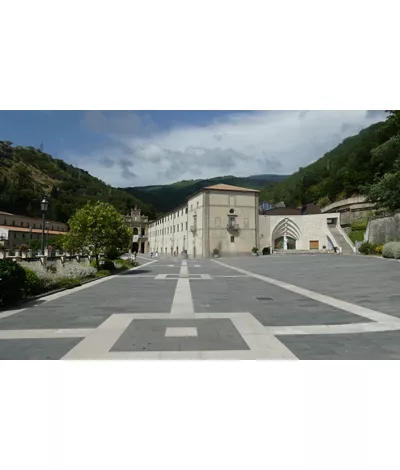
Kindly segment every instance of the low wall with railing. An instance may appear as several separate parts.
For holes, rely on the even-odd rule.
[[[66,254],[54,256],[28,256],[28,253],[24,253],[10,254],[6,251],[0,251],[0,259],[6,259],[13,260],[18,262],[22,262],[28,265],[40,265],[51,269],[51,265],[55,267],[65,265],[66,263],[71,264],[76,264],[89,265],[95,257],[90,255],[74,255]]]

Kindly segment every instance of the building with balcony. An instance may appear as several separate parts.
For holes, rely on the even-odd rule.
[[[136,206],[131,210],[129,215],[125,216],[125,223],[132,227],[133,231],[133,236],[131,248],[132,253],[144,253],[149,251],[148,231],[149,229],[149,220],[147,216],[141,214],[141,209]]]
[[[279,203],[260,215],[259,191],[251,189],[222,184],[212,186],[206,187],[188,198],[187,203],[166,214],[149,224],[149,250],[164,255],[178,255],[185,251],[190,258],[207,258],[212,256],[214,249],[218,250],[221,256],[232,256],[249,255],[254,247],[261,249],[269,247],[278,250],[318,251],[342,247],[344,252],[354,252],[354,247],[339,225],[339,213],[322,214],[319,208],[312,203],[299,208],[291,208]]]
[[[259,191],[251,189],[222,184],[218,184],[204,188],[190,197],[185,205],[181,206],[159,218],[149,225],[149,236],[150,250],[163,254],[176,255],[186,251],[190,258],[206,258],[212,256],[213,250],[217,249],[223,255],[234,255],[249,254],[253,247],[257,245],[259,202],[258,204]]]
[[[22,245],[29,245],[32,240],[37,239],[41,239],[42,233],[42,219],[13,214],[11,213],[0,211],[0,244],[6,248],[13,249],[17,246]],[[48,240],[49,237],[66,233],[69,229],[68,224],[60,222],[49,221],[47,220],[45,224],[45,236]]]

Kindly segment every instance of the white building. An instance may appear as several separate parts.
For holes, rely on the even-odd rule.
[[[217,249],[221,256],[230,256],[249,255],[254,247],[261,249],[265,247],[287,250],[323,250],[341,246],[344,252],[354,252],[353,245],[339,225],[339,213],[322,214],[316,206],[308,205],[301,209],[294,209],[283,207],[276,207],[268,212],[268,215],[259,215],[259,191],[222,184],[218,184],[203,189],[189,198],[186,204],[179,207],[149,224],[149,250],[167,255],[177,255],[186,251],[190,258],[209,258]]]

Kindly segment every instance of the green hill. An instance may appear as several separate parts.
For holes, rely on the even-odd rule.
[[[188,180],[183,180],[172,184],[164,185],[137,187],[121,188],[130,194],[138,198],[147,204],[151,204],[157,213],[164,213],[169,211],[180,205],[185,203],[187,197],[207,186],[213,185],[221,183],[261,190],[287,178],[287,175],[272,175],[265,174],[261,175],[254,175],[247,177],[236,177],[231,175],[212,178],[208,179]]]
[[[374,124],[363,130],[357,135],[348,138],[317,161],[299,170],[295,173],[272,187],[270,186],[264,188],[261,193],[261,198],[275,202],[283,201],[289,206],[297,206],[312,202],[324,206],[332,202],[358,194],[365,194],[370,186],[386,173],[392,171],[399,156],[399,149],[394,137],[398,131],[392,125],[388,125],[390,120]]]
[[[40,216],[40,201],[44,195],[50,200],[48,218],[57,221],[66,222],[73,213],[88,201],[106,201],[111,203],[120,211],[124,213],[137,204],[147,216],[154,217],[154,213],[151,207],[132,195],[112,187],[85,171],[68,164],[63,161],[32,147],[13,146],[11,142],[5,141],[0,141],[0,210],[35,217]]]

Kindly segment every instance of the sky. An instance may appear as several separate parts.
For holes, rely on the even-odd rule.
[[[166,184],[184,179],[206,178],[224,175],[247,176],[255,174],[290,174],[318,159],[345,139],[371,124],[386,119],[383,111],[360,111],[0,111],[0,140],[9,140],[15,145],[30,145],[39,148],[42,143],[45,152],[83,169],[115,187],[141,186],[159,184]]]

